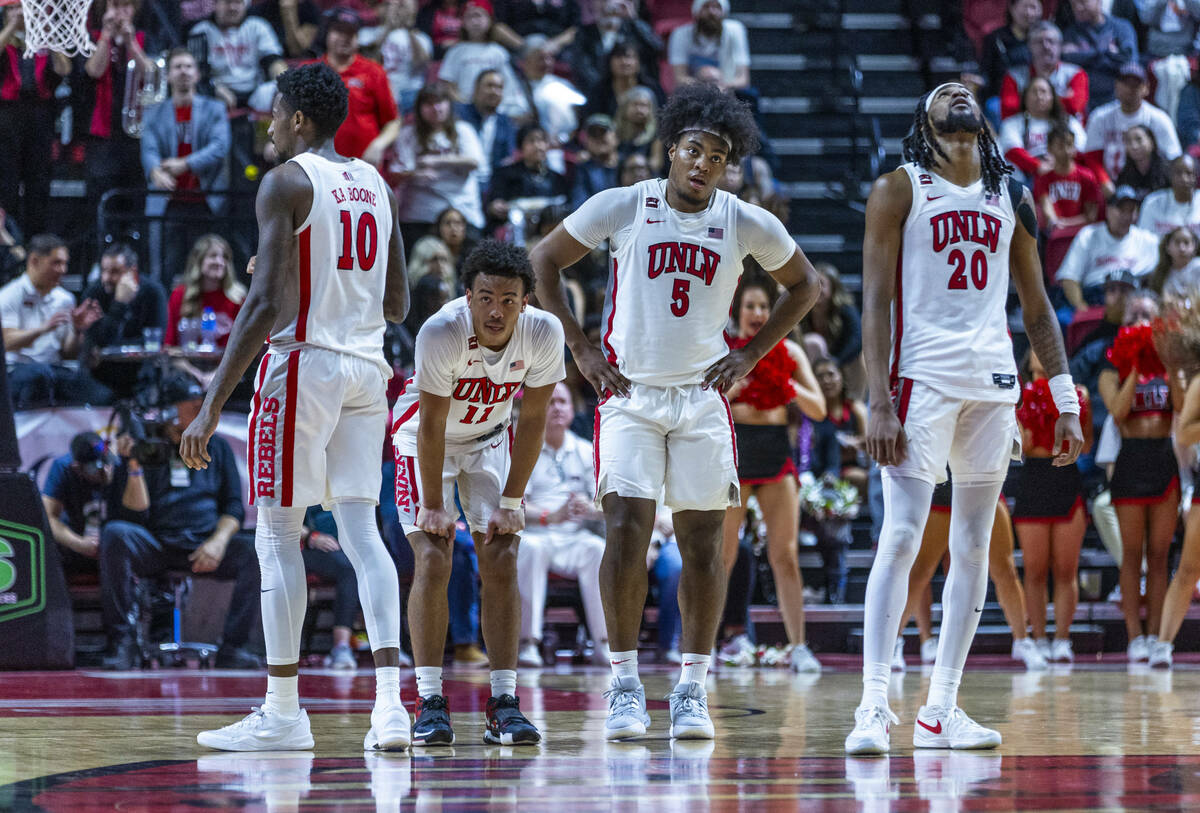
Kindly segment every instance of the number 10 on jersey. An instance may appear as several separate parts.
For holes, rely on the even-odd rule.
[[[339,213],[342,230],[342,245],[337,264],[338,270],[369,270],[374,268],[378,244],[376,220],[371,212],[363,212],[359,215],[357,224],[354,224],[352,212],[342,209]],[[355,260],[357,255],[357,267]]]

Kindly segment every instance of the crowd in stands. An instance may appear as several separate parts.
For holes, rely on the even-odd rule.
[[[289,64],[324,59],[350,90],[350,114],[335,140],[338,150],[377,165],[397,194],[413,294],[409,318],[389,327],[384,347],[401,382],[411,370],[414,338],[423,321],[463,291],[457,270],[477,240],[491,235],[530,247],[590,195],[665,172],[655,110],[673,86],[710,81],[754,104],[748,33],[723,0],[693,0],[677,19],[656,19],[636,0],[258,0],[94,0],[90,25],[98,49],[87,59],[46,52],[24,57],[21,6],[5,6],[0,48],[0,295],[9,377],[17,408],[122,401],[139,392],[144,371],[113,357],[134,346],[175,348],[168,373],[175,398],[207,383],[245,294],[246,264],[254,246],[250,201],[261,170],[276,160],[265,132],[277,74]],[[1036,201],[1047,280],[1066,335],[1074,379],[1088,391],[1096,446],[1080,463],[1093,522],[1120,566],[1133,656],[1150,658],[1167,587],[1162,514],[1180,503],[1178,481],[1155,495],[1123,494],[1111,482],[1150,439],[1161,475],[1178,371],[1145,382],[1108,360],[1121,326],[1144,324],[1148,308],[1198,282],[1200,227],[1195,162],[1200,156],[1200,6],[1189,1],[1010,0],[964,4],[964,22],[979,51],[963,75],[984,102],[1002,150]],[[786,453],[765,479],[784,471],[801,477],[799,489],[747,478],[745,519],[731,514],[725,554],[731,578],[723,656],[732,663],[791,658],[793,669],[812,668],[792,655],[804,646],[804,602],[845,602],[849,521],[860,506],[879,522],[878,471],[863,453],[865,379],[859,311],[834,267],[824,265],[820,300],[792,337],[796,398],[766,419],[744,403],[746,421],[769,424]],[[44,494],[56,537],[75,567],[99,557],[112,665],[133,664],[130,581],[177,567],[237,579],[237,591],[250,590],[243,513],[232,498],[237,470],[221,463],[200,474],[140,460],[124,434],[107,440],[81,434],[54,466]],[[526,496],[528,530],[521,547],[522,665],[537,665],[549,656],[542,614],[560,576],[575,580],[594,658],[607,651],[597,583],[602,532],[591,495],[590,437],[595,395],[574,370],[555,394],[546,440]],[[1026,639],[1023,604],[1028,602],[1036,645],[1020,648],[1027,664],[1054,655],[1046,638],[1047,573],[1054,574],[1054,604],[1069,608],[1075,595],[1057,581],[1076,570],[1080,544],[1052,542],[1015,516],[1026,559],[1026,597],[1018,601],[1010,541],[999,567],[1015,638]],[[306,527],[306,564],[337,588],[331,665],[353,665],[354,587],[329,516],[313,512]],[[456,661],[479,662],[478,581],[473,542],[463,529],[455,542],[450,635]],[[657,649],[667,661],[677,657],[679,557],[668,514],[663,514],[647,565],[659,611]],[[566,273],[570,303],[593,337],[599,338],[609,258],[603,246]],[[728,169],[722,187],[787,219],[768,143],[762,154]],[[53,166],[74,162],[87,185],[88,222],[55,223],[46,205]],[[747,606],[761,595],[778,598],[789,648],[782,655],[757,652]],[[390,463],[386,454],[379,522],[402,578],[413,566],[387,491]],[[235,602],[226,624],[222,664],[247,662],[245,607]],[[824,589],[805,588],[799,574],[797,538],[822,554]],[[748,262],[746,302],[773,301],[774,285]],[[165,96],[142,109],[129,104],[160,70]],[[70,293],[60,285],[75,253],[85,290]],[[729,334],[752,333],[754,318],[738,302]],[[178,398],[170,432],[181,432],[194,401]],[[1138,614],[1143,557],[1151,610],[1144,624]],[[759,554],[770,564],[772,585],[754,585]],[[104,197],[112,189],[141,190],[145,203]],[[1169,450],[1188,482],[1189,452]],[[170,506],[190,504],[186,533]]]

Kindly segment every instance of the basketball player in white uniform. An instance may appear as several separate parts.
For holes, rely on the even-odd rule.
[[[414,745],[451,745],[455,739],[442,686],[442,661],[448,621],[447,589],[451,572],[455,519],[455,488],[475,544],[481,580],[481,625],[490,663],[492,695],[487,703],[484,742],[507,745],[535,745],[541,734],[520,712],[515,687],[521,617],[516,565],[518,536],[525,524],[522,503],[525,487],[542,449],[547,405],[556,384],[565,378],[563,329],[557,317],[528,305],[534,279],[524,248],[487,239],[470,252],[462,268],[466,295],[447,303],[422,326],[416,338],[415,372],[393,409],[397,504],[400,520],[415,554],[415,574],[408,608],[418,693]],[[523,392],[515,434],[510,419],[517,391]]]
[[[600,577],[614,670],[605,733],[608,740],[644,735],[649,719],[637,667],[637,642],[647,588],[645,559],[659,499],[671,508],[683,562],[678,594],[682,613],[682,674],[670,696],[672,737],[713,738],[714,730],[707,708],[705,680],[727,585],[722,559],[722,526],[726,507],[740,504],[732,416],[722,392],[745,374],[807,313],[819,291],[813,269],[780,222],[769,213],[716,188],[729,162],[737,162],[757,148],[757,128],[746,105],[712,86],[693,83],[676,92],[660,112],[659,121],[670,160],[669,178],[601,192],[587,201],[534,249],[531,258],[538,280],[539,302],[561,319],[574,360],[600,396],[594,440],[598,500],[605,512],[607,535]],[[601,347],[590,344],[560,292],[560,272],[607,239],[613,260],[602,321]],[[730,351],[724,336],[733,295],[748,253],[786,288],[765,326],[744,349]]]
[[[868,201],[864,247],[864,345],[869,381],[868,451],[883,468],[884,522],[867,588],[865,614],[863,697],[845,747],[850,754],[888,753],[890,724],[899,722],[886,703],[891,653],[905,605],[909,571],[917,553],[935,485],[949,464],[954,479],[950,533],[951,563],[943,595],[943,621],[927,704],[918,711],[913,745],[937,748],[991,748],[1000,744],[1000,734],[975,723],[956,706],[961,672],[985,602],[989,541],[996,504],[1011,455],[1020,448],[1013,407],[1020,393],[1005,311],[1010,275],[1020,297],[1027,334],[1039,358],[1044,359],[1060,415],[1056,427],[1056,465],[1072,464],[1082,447],[1079,410],[1058,324],[1044,289],[1036,242],[1036,222],[1030,193],[1013,180],[968,88],[950,82],[921,98],[903,152],[908,163],[877,180]]]
[[[313,747],[308,717],[298,706],[297,674],[301,628],[306,610],[307,588],[299,540],[306,507],[319,503],[331,508],[339,526],[339,542],[356,569],[360,599],[376,664],[377,694],[364,749],[401,750],[409,744],[409,720],[399,697],[400,612],[396,571],[377,530],[375,513],[381,482],[379,458],[387,433],[386,382],[392,373],[381,352],[385,320],[402,321],[408,306],[406,273],[392,195],[374,167],[336,154],[332,139],[347,113],[347,91],[337,74],[321,62],[281,73],[269,134],[285,163],[265,174],[256,202],[260,234],[252,284],[199,415],[182,438],[181,455],[190,467],[203,468],[208,461],[206,448],[228,396],[269,335],[270,345],[259,366],[247,440],[251,501],[258,506],[256,547],[262,572],[261,599],[268,668],[266,703],[240,722],[198,735],[200,745],[232,751],[306,749]]]

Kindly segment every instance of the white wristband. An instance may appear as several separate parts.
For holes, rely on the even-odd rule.
[[[523,502],[522,498],[516,498],[501,496],[499,502],[499,508],[503,510],[520,510],[523,506]]]
[[[1074,383],[1070,374],[1063,373],[1049,379],[1049,386],[1053,400],[1057,409],[1060,414],[1080,414],[1080,406]]]

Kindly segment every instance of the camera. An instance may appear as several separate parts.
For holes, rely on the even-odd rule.
[[[177,409],[173,407],[144,406],[135,400],[118,405],[116,410],[121,433],[129,433],[133,440],[131,456],[135,458],[144,466],[160,466],[169,463],[175,444],[167,435],[167,429],[176,419],[178,415]]]

